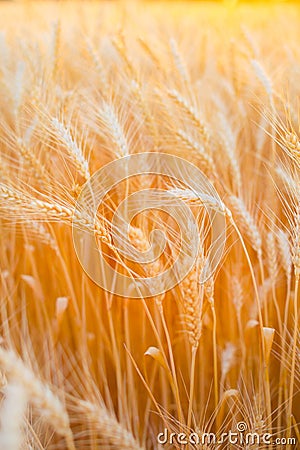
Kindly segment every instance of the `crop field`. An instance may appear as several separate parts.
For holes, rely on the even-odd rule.
[[[0,7],[0,450],[94,450],[298,449],[300,440],[300,334],[299,330],[300,220],[300,7],[295,4],[220,2],[1,2]]]

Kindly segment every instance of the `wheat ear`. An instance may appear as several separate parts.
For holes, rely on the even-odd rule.
[[[160,315],[167,342],[167,345],[169,353],[172,377],[172,388],[175,398],[178,414],[179,419],[182,423],[183,416],[180,399],[175,363],[172,350],[172,346],[168,329],[164,314],[163,303],[164,297],[164,293],[155,297],[155,301]],[[140,252],[146,251],[149,247],[149,243],[146,237],[141,229],[136,227],[131,226],[129,229],[129,236],[132,242]],[[161,273],[163,267],[160,259],[158,259],[151,263],[146,264],[145,270],[148,276],[153,277],[160,273]],[[165,353],[164,356],[165,359]]]
[[[291,364],[291,371],[289,391],[289,396],[287,408],[287,435],[288,439],[291,435],[292,425],[292,413],[294,389],[294,385],[296,373],[297,349],[297,340],[299,323],[298,302],[299,287],[300,269],[300,201],[298,198],[293,216],[294,224],[292,235],[292,261],[294,266],[295,280],[294,298],[293,302],[294,316],[294,322],[292,335],[292,339]],[[289,444],[288,449],[292,448]]]
[[[202,304],[203,300],[201,292],[199,288],[199,268],[196,264],[192,270],[182,282],[180,286],[182,292],[183,302],[183,306],[184,322],[186,331],[189,337],[189,340],[193,348],[197,348],[199,343],[200,338],[202,329]]]
[[[214,162],[212,158],[206,150],[195,140],[191,136],[185,132],[183,130],[179,129],[176,134],[182,143],[200,160],[201,167],[207,174],[211,175],[216,173],[216,168]]]
[[[37,408],[46,421],[51,424],[57,433],[69,439],[70,439],[71,433],[68,414],[65,407],[61,401],[53,392],[47,384],[39,380],[34,374],[12,350],[5,350],[0,347],[0,366],[9,379],[14,380],[21,384],[24,388],[27,394],[29,402],[36,408]],[[75,447],[69,447],[73,450]]]
[[[17,139],[17,143],[18,149],[24,161],[26,162],[29,169],[32,172],[39,183],[39,184],[43,185],[45,181],[46,172],[45,168],[41,163],[37,157],[26,145],[23,141],[22,139]]]
[[[173,37],[172,39],[171,37],[170,42],[171,53],[173,57],[175,67],[185,83],[189,83],[189,77],[186,65],[183,60],[182,56],[179,52],[178,46],[176,41]]]
[[[67,150],[69,155],[78,171],[85,180],[87,180],[91,177],[90,173],[88,161],[87,161],[79,144],[77,143],[72,135],[70,126],[67,126],[61,122],[57,118],[53,118],[51,122],[53,127],[56,132],[56,136],[59,141],[64,144],[64,145]]]
[[[300,164],[300,140],[296,133],[292,131],[293,132],[286,132],[286,133],[283,140],[283,144],[285,149],[289,156],[290,156],[296,161],[299,166]]]
[[[22,427],[28,399],[28,394],[20,382],[12,381],[4,388],[4,393],[5,397],[1,407],[0,414],[1,429],[0,432],[0,448],[4,450],[20,450],[23,440],[23,436]]]
[[[206,194],[203,193],[199,194],[191,189],[187,188],[173,187],[175,188],[168,188],[168,192],[174,195],[178,198],[192,205],[201,205],[228,216],[232,215],[229,210],[228,210],[223,202],[212,195]]]
[[[117,112],[112,104],[105,102],[102,106],[98,114],[100,121],[105,127],[105,133],[108,133],[110,138],[114,145],[114,151],[119,159],[130,154],[130,152],[126,134],[125,133],[123,125],[122,125]]]
[[[119,450],[142,450],[142,448],[131,432],[121,425],[113,415],[107,411],[107,409],[103,406],[98,406],[90,402],[82,400],[79,400],[76,404],[81,414],[83,414],[87,421],[93,424],[93,429],[97,430],[101,436],[101,437],[110,448],[112,447]]]
[[[276,243],[274,234],[271,230],[267,235],[266,244],[267,248],[268,262],[268,266],[269,274],[272,280],[272,282],[275,282],[278,268],[277,258],[277,254]]]
[[[76,226],[88,229],[94,232],[97,238],[108,245],[112,244],[111,243],[110,235],[106,232],[105,227],[98,221],[94,222],[92,218],[69,207],[57,203],[45,201],[30,197],[15,189],[0,183],[0,200],[3,208],[8,208],[9,212],[14,214],[16,219],[18,219],[17,213],[19,213],[18,206],[23,211],[22,218],[25,213],[30,213],[34,215],[38,218],[45,219],[49,221],[59,221],[70,225],[73,224]]]
[[[181,288],[183,300],[183,308],[185,329],[188,335],[192,350],[192,355],[190,373],[190,379],[189,400],[187,420],[187,427],[191,426],[192,413],[195,382],[195,371],[196,357],[202,330],[202,318],[203,296],[203,291],[199,285],[199,273],[203,269],[204,259],[200,257],[199,258],[193,269],[181,283]]]
[[[260,259],[262,256],[262,239],[258,228],[252,216],[247,209],[242,199],[235,196],[231,196],[229,201],[233,215],[237,220],[243,230],[246,234],[253,248],[257,253]]]
[[[270,78],[267,74],[265,70],[262,66],[260,62],[257,60],[252,60],[251,62],[255,73],[257,77],[260,81],[268,95],[271,99],[273,93],[273,89],[272,82]]]
[[[293,215],[293,226],[294,224],[292,235],[292,260],[294,267],[295,274],[296,278],[299,278],[300,274],[300,201],[299,201],[296,206]]]
[[[209,139],[209,136],[207,128],[202,119],[200,118],[198,113],[194,107],[188,103],[188,101],[176,90],[168,90],[167,93],[168,95],[174,102],[184,113],[194,125],[199,132],[202,137],[204,142],[207,143]]]
[[[232,181],[236,186],[238,192],[241,192],[242,183],[242,179],[239,161],[238,160],[235,149],[236,145],[236,139],[231,129],[229,122],[226,118],[224,114],[219,113],[219,123],[221,134],[221,144],[228,157],[229,161],[229,165],[230,173]]]

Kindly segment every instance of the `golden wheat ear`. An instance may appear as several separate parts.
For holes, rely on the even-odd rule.
[[[65,437],[68,444],[68,450],[74,450],[75,448],[73,442],[72,433],[70,427],[69,417],[64,404],[48,385],[37,378],[33,373],[13,351],[0,348],[0,365],[2,370],[10,380],[14,380],[19,383],[23,389],[27,399],[37,410],[47,423],[51,424],[55,431],[59,434]]]

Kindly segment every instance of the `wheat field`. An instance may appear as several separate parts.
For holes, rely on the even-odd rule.
[[[259,4],[176,2],[0,2],[0,360],[0,450],[171,449],[227,449],[299,448],[300,395],[299,302],[300,248],[300,26],[300,10],[297,4]],[[169,291],[149,298],[132,299],[128,291],[122,297],[113,293],[114,278],[104,280],[111,290],[104,290],[91,280],[77,258],[72,239],[72,226],[91,229],[117,274],[126,271],[144,277],[156,277],[180,250],[180,230],[167,212],[149,210],[137,215],[129,226],[127,240],[128,258],[122,258],[111,235],[113,210],[131,193],[153,187],[169,191],[187,205],[198,225],[202,251],[188,275]],[[82,188],[97,171],[112,161],[145,152],[174,155],[194,164],[205,175],[218,194],[226,226],[225,250],[215,273],[203,283],[199,279],[209,252],[210,226],[203,206],[185,184],[187,173],[179,182],[152,174],[137,176],[112,188],[92,221],[75,208]],[[247,432],[272,435],[272,442],[196,442],[195,437],[214,432],[218,440],[222,433],[242,427]],[[129,261],[130,252],[145,253],[151,246],[151,234],[156,227],[166,234],[165,253],[148,265]],[[180,432],[195,439],[185,443],[177,439]],[[160,433],[175,434],[171,441],[164,443]]]

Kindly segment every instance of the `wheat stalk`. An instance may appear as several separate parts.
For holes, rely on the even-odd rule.
[[[293,214],[294,226],[292,232],[292,262],[294,266],[294,269],[296,278],[299,278],[300,274],[300,201],[296,206]]]

